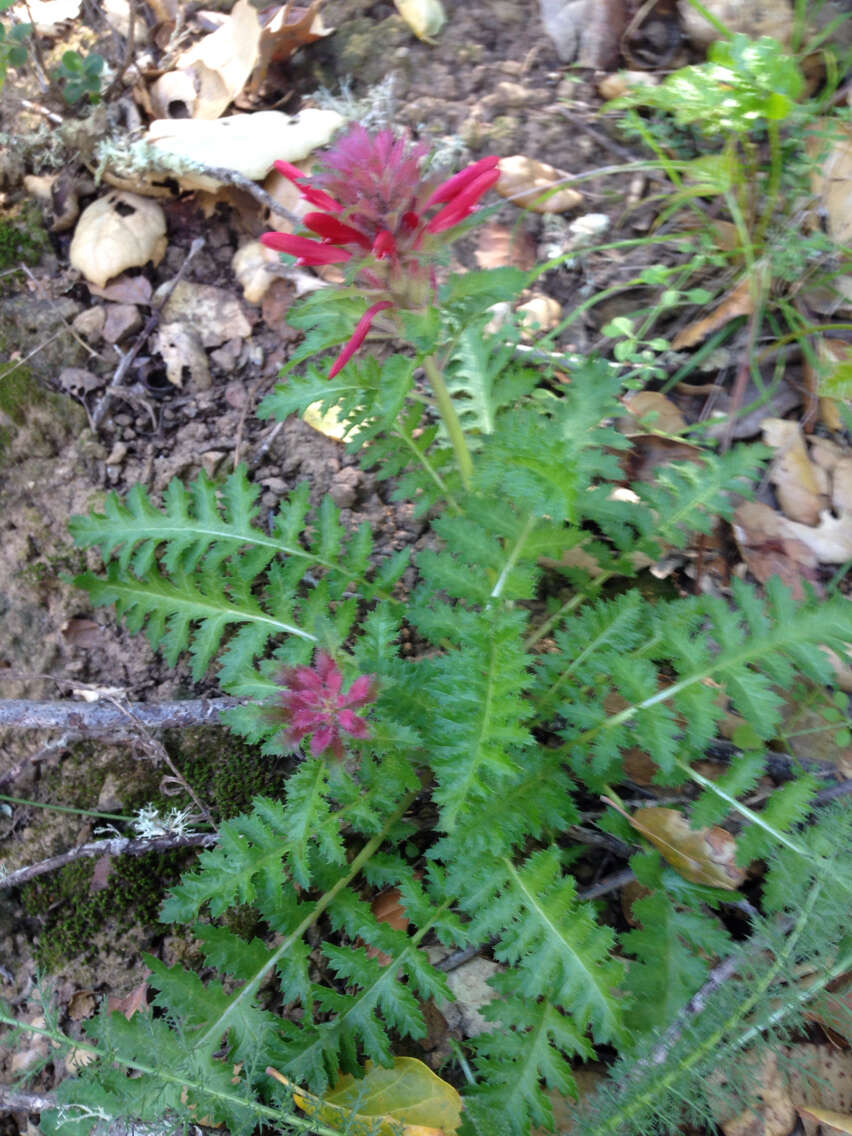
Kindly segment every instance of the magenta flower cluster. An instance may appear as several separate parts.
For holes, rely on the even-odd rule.
[[[450,232],[472,213],[480,199],[499,179],[498,157],[484,157],[440,184],[422,175],[422,164],[429,147],[399,139],[388,129],[374,135],[356,125],[324,156],[322,170],[310,177],[288,162],[276,161],[276,168],[296,185],[304,199],[317,208],[304,216],[305,227],[318,238],[273,232],[261,236],[265,246],[297,257],[300,265],[352,264],[358,281],[375,298],[334,364],[328,377],[334,377],[359,349],[379,312],[392,308],[421,310],[434,292],[434,256]]]
[[[339,759],[344,755],[343,732],[361,740],[370,735],[367,720],[355,713],[353,708],[360,708],[376,700],[377,688],[375,675],[358,676],[345,694],[342,690],[343,674],[329,654],[319,650],[313,667],[306,666],[290,667],[283,672],[280,680],[283,688],[278,696],[278,703],[267,710],[270,719],[285,726],[282,739],[289,748],[296,748],[309,734],[311,753],[319,755],[329,750]]]

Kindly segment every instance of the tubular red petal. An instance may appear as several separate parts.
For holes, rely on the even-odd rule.
[[[360,319],[349,341],[343,349],[329,372],[329,378],[334,378],[343,368],[357,351],[366,337],[375,317],[380,311],[393,307],[392,301],[382,300],[371,306]]]
[[[495,156],[490,156],[473,163],[438,186],[428,200],[423,209],[427,209],[433,205],[449,201],[484,172],[493,170],[497,165],[499,158]]]
[[[261,235],[261,241],[265,246],[300,258],[302,263],[310,266],[344,262],[349,260],[352,254],[344,249],[320,243],[311,239],[277,232],[271,232]]]
[[[408,211],[402,215],[401,220],[406,229],[412,232],[417,229],[420,223],[420,217],[418,213],[413,211]]]
[[[382,230],[375,239],[372,246],[372,251],[379,260],[390,255],[396,255],[397,251],[397,247],[396,242],[392,234],[387,230]]]
[[[330,195],[324,191],[312,186],[304,186],[300,185],[299,188],[304,199],[315,205],[319,208],[335,213],[343,211],[343,206]]]
[[[499,180],[500,172],[495,168],[483,172],[460,192],[437,214],[426,224],[426,230],[432,233],[440,233],[457,224],[470,214],[481,197]]]
[[[357,229],[340,221],[335,217],[323,212],[312,212],[305,215],[304,222],[307,228],[316,233],[325,239],[339,245],[351,243],[356,243],[366,250],[371,249],[371,243],[368,237]]]
[[[307,177],[305,173],[293,164],[285,160],[276,160],[274,163],[275,168],[284,176],[293,182],[299,179],[303,179]]]

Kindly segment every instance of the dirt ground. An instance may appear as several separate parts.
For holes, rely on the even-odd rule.
[[[92,179],[94,140],[141,114],[128,90],[92,112],[50,103],[33,66],[9,74],[0,106],[7,141],[0,162],[0,214],[34,233],[25,269],[0,275],[0,359],[21,364],[0,382],[0,697],[50,699],[104,690],[138,702],[217,695],[213,680],[194,683],[184,662],[174,670],[68,580],[88,563],[68,537],[67,520],[113,490],[123,493],[138,482],[160,493],[172,478],[223,474],[242,461],[270,510],[300,482],[309,481],[314,503],[329,493],[353,527],[369,520],[380,552],[420,543],[425,528],[335,442],[298,420],[274,425],[257,417],[257,405],[272,388],[296,338],[286,319],[295,292],[290,280],[277,279],[259,304],[246,303],[230,265],[236,248],[269,228],[264,209],[245,193],[211,204],[188,192],[158,199],[166,214],[168,246],[161,263],[125,274],[126,290],[94,289],[68,263],[72,229],[56,225],[56,208],[37,206],[24,176],[59,177],[66,195],[73,186],[84,206],[98,194]],[[490,154],[523,154],[575,174],[637,162],[639,152],[597,113],[602,103],[593,70],[569,68],[543,26],[535,0],[445,0],[448,22],[433,44],[418,41],[386,0],[327,0],[323,18],[334,33],[299,50],[260,109],[278,103],[289,112],[345,82],[360,100],[392,76],[393,121],[419,137],[454,147],[460,162]],[[125,996],[144,978],[143,949],[172,961],[193,948],[157,929],[154,918],[162,891],[192,853],[174,854],[127,863],[83,862],[0,895],[0,997],[32,1020],[38,1015],[38,972],[46,972],[66,1021],[84,1017],[102,994]],[[0,803],[0,857],[9,871],[63,851],[97,834],[91,817],[37,807],[41,803],[124,815],[149,800],[184,805],[160,757],[143,739],[116,745],[10,730],[0,733],[0,792],[23,803]],[[169,382],[162,360],[146,340],[96,428],[92,425],[122,357],[137,341],[151,312],[151,293],[179,272],[194,238],[204,239],[184,278],[219,290],[229,301],[219,337],[204,343],[209,374],[186,372],[182,387]],[[254,792],[273,791],[283,772],[213,729],[165,736],[170,758],[213,812],[224,817],[243,808]],[[495,218],[535,260],[551,256],[579,216],[605,214],[612,238],[647,233],[654,209],[636,206],[648,183],[631,171],[583,182],[583,206],[548,219],[505,204]],[[567,309],[637,272],[645,256],[588,255],[548,276],[545,290]],[[638,66],[672,65],[692,58],[677,29],[673,6],[662,5],[660,21],[646,23],[630,46]],[[600,343],[600,328],[636,296],[596,308],[564,333],[558,348],[586,352]],[[121,57],[124,41],[89,4],[87,23],[98,49],[112,62]],[[35,1044],[0,1068],[2,1079],[38,1062],[43,1051]],[[74,20],[44,37],[45,51],[58,53],[79,31]],[[461,265],[475,266],[477,249],[472,241],[457,250]],[[47,1066],[33,1084],[48,1089],[59,1070]]]

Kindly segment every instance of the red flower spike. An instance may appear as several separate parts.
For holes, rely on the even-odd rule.
[[[443,209],[430,220],[426,226],[427,231],[437,234],[443,232],[464,220],[473,210],[481,197],[499,180],[500,172],[496,169],[487,169],[471,181],[446,204]]]
[[[311,752],[317,756],[329,750],[338,758],[345,756],[342,732],[360,739],[369,737],[369,724],[353,710],[375,701],[377,690],[375,676],[359,676],[346,694],[342,693],[343,675],[332,658],[325,652],[319,651],[313,668],[306,666],[286,668],[281,679],[287,686],[279,693],[279,706],[270,708],[270,718],[285,725],[284,741],[295,749],[309,734]]]
[[[306,238],[277,232],[271,232],[261,235],[261,242],[269,248],[298,257],[301,264],[312,266],[346,262],[352,257],[351,252]]]
[[[317,212],[305,214],[304,221],[307,228],[334,244],[343,245],[350,243],[356,243],[366,250],[372,248],[369,238],[357,229],[340,221],[327,213]]]
[[[392,234],[387,230],[382,230],[376,237],[372,247],[372,251],[377,258],[381,259],[389,255],[395,256],[397,252],[397,247],[396,242]]]
[[[308,175],[291,163],[284,160],[276,160],[273,165],[282,175],[292,181],[300,179],[305,179]]]
[[[472,164],[453,176],[437,187],[426,203],[423,209],[428,209],[433,205],[448,202],[467,186],[484,172],[492,170],[497,166],[499,159],[495,156],[489,156]]]
[[[324,191],[310,186],[299,186],[303,198],[319,208],[335,213],[343,212],[343,206],[330,195]]]
[[[317,209],[307,214],[304,225],[321,240],[275,233],[261,237],[266,246],[296,256],[299,264],[312,266],[350,262],[347,281],[362,290],[369,307],[331,368],[330,379],[337,375],[361,346],[378,312],[388,309],[420,311],[433,300],[437,289],[435,262],[441,248],[452,239],[451,230],[473,212],[481,197],[499,178],[497,156],[483,158],[438,185],[423,172],[428,146],[395,136],[391,129],[372,133],[356,124],[321,158],[310,176],[288,161],[277,161],[276,168],[295,185],[303,198]]]
[[[357,351],[365,339],[376,315],[381,311],[395,306],[390,300],[384,300],[376,303],[369,308],[359,321],[350,339],[334,363],[329,373],[329,379],[334,378],[343,368]]]

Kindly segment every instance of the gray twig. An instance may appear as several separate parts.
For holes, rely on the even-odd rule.
[[[24,730],[62,730],[81,737],[107,736],[113,738],[136,737],[140,726],[146,729],[179,728],[205,725],[218,726],[220,712],[240,704],[240,700],[232,698],[218,698],[167,702],[127,703],[125,709],[104,698],[91,702],[63,701],[0,700],[0,728],[12,728]]]
[[[211,167],[203,166],[203,174],[221,182],[242,189],[248,193],[272,212],[285,218],[294,224],[301,224],[301,220],[290,210],[281,204],[258,184],[235,170],[222,167]]]
[[[136,0],[129,0],[128,31],[122,58],[114,77],[102,96],[103,102],[108,102],[111,97],[120,87],[127,69],[133,57],[135,49],[135,36],[137,12],[136,5]]]
[[[35,1113],[54,1108],[58,1105],[52,1094],[28,1092],[0,1086],[0,1113],[17,1111]]]
[[[0,874],[0,889],[18,886],[46,873],[57,870],[81,858],[124,855],[140,855],[153,851],[166,851],[181,847],[212,847],[219,839],[217,834],[190,833],[181,835],[173,834],[142,838],[115,837],[86,843],[41,861],[4,874]]]
[[[159,304],[153,308],[145,324],[128,352],[122,357],[110,383],[91,416],[92,425],[95,430],[102,422],[111,398],[117,395],[131,364],[158,323],[162,312],[177,285],[183,278],[192,260],[204,245],[204,238],[200,237],[194,239],[186,256],[176,276],[168,284]]]

